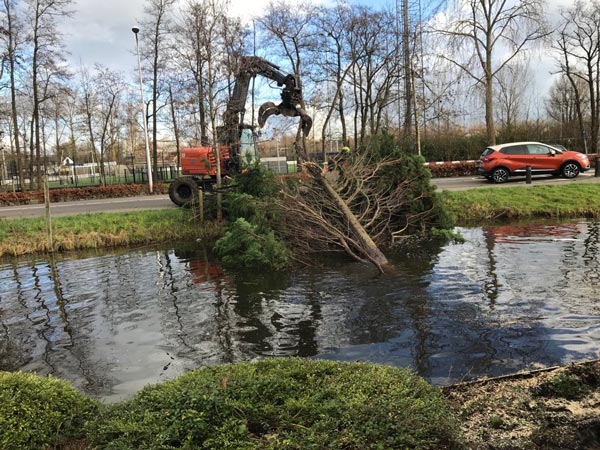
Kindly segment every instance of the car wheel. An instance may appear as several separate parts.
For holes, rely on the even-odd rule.
[[[494,169],[491,175],[491,178],[494,183],[503,183],[507,181],[509,179],[510,175],[509,170],[503,167],[499,167],[499,168]]]
[[[577,163],[570,161],[565,164],[562,169],[561,173],[562,173],[563,177],[568,178],[574,178],[578,176],[580,171],[580,167]]]
[[[169,198],[178,206],[190,207],[197,196],[198,192],[198,186],[192,177],[181,177],[172,181],[169,187]]]

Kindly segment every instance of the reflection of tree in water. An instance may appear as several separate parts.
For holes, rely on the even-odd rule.
[[[166,328],[166,333],[174,334],[176,340],[185,348],[184,352],[194,352],[194,347],[188,341],[188,333],[183,318],[181,309],[179,305],[179,298],[177,294],[179,291],[173,271],[172,256],[169,252],[165,252],[159,259],[159,269],[160,277],[163,281],[163,288],[166,292],[167,298],[166,302],[171,304],[175,321],[177,325],[175,328],[169,327]],[[166,305],[167,312],[171,309]]]
[[[587,223],[587,236],[584,242],[584,246],[583,261],[585,269],[583,272],[583,278],[584,282],[596,285],[600,282],[600,263],[598,258],[598,254],[600,246],[600,222],[596,221]]]
[[[174,251],[179,263],[185,263],[190,274],[188,278],[195,285],[189,289],[196,302],[201,301],[205,303],[204,309],[195,312],[196,316],[210,313],[211,322],[192,324],[181,316],[182,325],[188,329],[201,327],[206,333],[210,330],[209,340],[217,344],[220,363],[243,360],[258,356],[277,356],[284,355],[311,356],[317,354],[316,328],[320,317],[320,296],[311,289],[303,290],[296,295],[289,291],[290,283],[287,273],[266,273],[261,271],[225,274],[218,262],[214,261],[206,249],[194,247],[180,248]],[[202,358],[201,346],[207,347],[205,332],[195,342],[198,358]]]
[[[96,382],[85,367],[83,360],[78,354],[85,354],[75,337],[74,328],[71,323],[68,302],[64,294],[60,276],[61,270],[55,259],[54,255],[50,255],[48,261],[33,261],[26,267],[13,265],[12,274],[6,295],[6,301],[0,302],[4,308],[1,316],[7,315],[8,324],[3,321],[0,329],[6,337],[0,344],[0,352],[3,369],[14,370],[33,370],[41,374],[52,374],[56,376],[70,378],[82,376],[87,386]]]
[[[63,292],[59,267],[56,263],[55,257],[52,253],[48,262],[50,269],[50,278],[52,283],[56,301],[58,317],[60,318],[60,327],[64,332],[57,336],[55,343],[54,354],[59,350],[64,350],[68,352],[76,367],[75,371],[85,380],[86,387],[91,388],[101,385],[101,378],[103,374],[98,377],[93,368],[86,357],[88,353],[84,348],[83,339],[80,343],[75,336],[76,333],[70,320],[69,303]],[[65,356],[63,356],[58,371],[71,370],[71,364],[65,364]],[[49,354],[48,358],[54,355]]]
[[[13,262],[12,269],[12,281],[14,281],[14,289],[4,291],[0,293],[0,314],[2,339],[0,339],[0,370],[10,371],[14,371],[25,365],[29,361],[33,358],[33,349],[30,344],[31,340],[30,334],[33,324],[25,296],[25,289],[22,282],[19,269]],[[20,321],[12,319],[16,317],[24,316],[24,320]]]
[[[497,273],[497,264],[494,252],[495,252],[495,236],[491,227],[484,227],[483,231],[485,239],[486,249],[488,261],[488,266],[486,272],[486,279],[483,288],[483,292],[489,301],[490,308],[494,306],[498,298],[499,284]]]
[[[183,353],[180,348],[176,349],[177,355],[189,357],[198,364],[231,362],[236,360],[233,340],[231,335],[235,326],[235,320],[231,316],[229,303],[223,292],[228,282],[225,274],[220,264],[212,260],[206,247],[202,246],[186,246],[177,248],[169,258],[168,267],[172,267],[176,263],[185,266],[185,273],[178,272],[178,279],[174,278],[169,290],[170,299],[175,309],[175,319],[178,325],[179,332],[186,343],[186,348]]]
[[[398,255],[394,257],[395,272],[387,275],[374,277],[354,286],[359,292],[351,293],[346,300],[358,308],[348,321],[350,341],[352,345],[366,346],[367,351],[376,352],[367,358],[383,363],[392,363],[404,366],[411,365],[421,376],[430,376],[431,369],[432,342],[435,338],[432,328],[432,297],[427,291],[429,281],[426,275],[430,273],[437,261],[437,256],[441,251],[441,243],[432,243],[405,255]],[[377,355],[377,351],[383,351],[382,355]],[[378,343],[384,347],[379,348]]]

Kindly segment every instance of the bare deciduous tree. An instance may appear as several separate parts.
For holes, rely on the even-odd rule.
[[[41,105],[45,99],[43,94],[40,90],[41,72],[44,67],[48,70],[59,67],[62,60],[62,37],[57,22],[59,18],[64,18],[71,15],[70,7],[73,0],[27,0],[29,11],[30,29],[32,34],[31,65],[31,77],[33,110],[31,124],[32,136],[30,148],[35,151],[35,163],[37,186],[41,187],[41,126],[40,111]]]
[[[293,72],[297,79],[299,88],[303,90],[302,81],[309,72],[309,63],[304,59],[309,49],[316,45],[316,31],[313,27],[313,20],[316,10],[312,4],[306,3],[299,4],[292,8],[282,0],[270,2],[264,15],[258,18],[258,22],[266,32],[266,41],[275,44],[272,48],[289,62]],[[300,142],[302,136],[302,152],[306,154],[306,144],[299,124],[296,134],[296,142]],[[303,98],[300,107],[305,110],[306,106]]]
[[[82,71],[81,84],[83,108],[86,119],[86,124],[92,149],[95,154],[99,154],[99,165],[102,182],[105,183],[105,164],[107,153],[107,145],[110,139],[111,129],[111,121],[118,105],[122,94],[125,89],[125,85],[119,74],[101,66],[96,66],[95,72],[92,77],[86,70]]]
[[[152,123],[152,147],[153,169],[154,174],[158,172],[158,142],[157,138],[158,126],[158,116],[159,110],[165,105],[159,105],[159,101],[161,96],[161,83],[162,79],[161,72],[165,68],[166,50],[169,44],[168,39],[171,35],[171,9],[175,3],[175,0],[147,0],[145,11],[147,19],[144,22],[144,28],[151,32],[142,34],[148,44],[144,48],[147,53],[147,57],[150,62],[150,67],[152,79],[151,111]]]
[[[590,119],[590,145],[592,153],[597,153],[597,163],[600,162],[599,130],[600,124],[600,2],[595,0],[591,2],[583,2],[579,1],[570,9],[563,13],[563,26],[559,29],[555,46],[562,55],[558,65],[569,81],[575,98],[575,104],[579,123],[582,133],[584,129],[584,120],[582,108],[583,95],[587,94]],[[582,92],[581,85],[578,80],[582,81],[586,87],[585,92]],[[596,164],[596,176],[600,176],[600,169]]]
[[[15,14],[15,0],[3,0],[4,14],[4,41],[6,58],[8,65],[9,76],[12,128],[13,134],[12,138],[16,152],[17,174],[19,181],[19,185],[24,189],[23,159],[22,161],[17,108],[17,82],[16,78],[17,64],[17,60],[20,56],[21,48],[21,38],[23,34],[22,23]]]
[[[541,40],[548,35],[543,15],[543,0],[522,0],[515,2],[509,2],[505,0],[458,0],[455,8],[457,17],[446,27],[436,30],[449,39],[455,54],[451,56],[440,55],[459,67],[478,84],[482,86],[485,93],[485,117],[487,137],[489,144],[495,144],[496,136],[494,117],[494,79],[511,61],[536,42]]]
[[[512,140],[511,133],[523,110],[526,93],[530,85],[530,74],[526,61],[514,61],[508,65],[496,76],[498,88],[495,93],[495,103],[499,106],[496,108],[497,116],[508,137]]]

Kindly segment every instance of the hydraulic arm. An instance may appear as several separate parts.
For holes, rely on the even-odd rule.
[[[251,79],[259,75],[276,82],[278,86],[283,88],[281,94],[281,102],[277,105],[272,102],[264,103],[259,109],[259,115],[258,119],[259,127],[263,127],[270,116],[281,114],[288,117],[301,117],[301,129],[306,137],[312,126],[312,119],[302,107],[302,93],[295,76],[288,74],[283,74],[278,66],[262,58],[253,56],[245,56],[239,58],[239,64],[233,92],[226,109],[223,119],[224,124],[221,139],[224,144],[231,145],[238,142],[243,121],[247,96]]]

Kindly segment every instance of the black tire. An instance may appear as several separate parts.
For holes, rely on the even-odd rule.
[[[190,207],[196,199],[198,194],[198,186],[192,177],[181,177],[173,180],[169,187],[169,196],[173,203],[177,205],[177,206]]]
[[[510,171],[507,169],[503,167],[499,167],[495,169],[494,169],[491,174],[491,180],[495,183],[500,184],[506,182],[510,177]]]
[[[568,179],[576,178],[579,174],[581,170],[581,168],[577,162],[572,161],[568,161],[562,166],[561,173],[564,178],[570,178]]]

